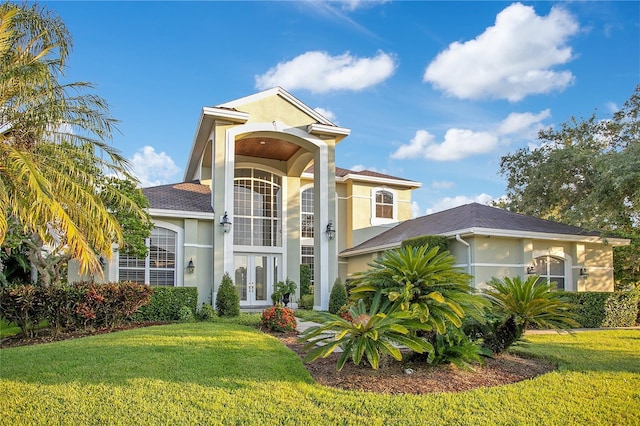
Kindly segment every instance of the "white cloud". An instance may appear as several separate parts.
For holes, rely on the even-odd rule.
[[[450,181],[433,181],[431,185],[433,189],[439,190],[444,189],[449,189],[453,187],[454,183]]]
[[[574,17],[560,6],[554,6],[547,17],[537,16],[533,7],[515,3],[501,11],[497,16],[494,26],[488,28],[473,40],[451,43],[447,49],[439,53],[436,57],[426,68],[423,79],[449,95],[464,99],[478,99],[483,98],[506,99],[512,102],[518,101],[529,95],[561,91],[574,82],[574,77],[570,71],[557,71],[552,68],[566,63],[573,59],[572,49],[567,44],[567,40],[579,31],[579,26]]]
[[[309,51],[287,62],[282,62],[268,70],[265,74],[256,76],[256,87],[261,90],[273,87],[280,86],[288,90],[305,89],[313,93],[324,93],[337,90],[345,90],[358,91],[381,83],[392,75],[396,67],[394,58],[390,55],[380,51],[375,57],[367,58],[360,58],[353,56],[348,52],[337,56],[330,56],[327,52],[315,51]]]
[[[408,144],[402,145],[390,156],[394,159],[413,159],[422,158],[439,161],[453,161],[494,151],[498,146],[508,144],[512,138],[533,139],[542,126],[541,122],[551,116],[550,110],[546,109],[537,114],[529,113],[512,113],[499,123],[489,130],[481,131],[465,129],[452,128],[446,131],[443,142],[437,142],[434,136],[425,130],[418,130],[413,138]]]
[[[431,207],[426,209],[426,214],[430,214],[449,209],[474,202],[482,204],[487,204],[494,199],[493,197],[485,193],[484,193],[471,197],[461,195],[453,197],[446,197],[435,202]]]
[[[498,133],[502,135],[519,134],[523,132],[528,132],[533,126],[535,131],[541,126],[540,122],[545,119],[550,117],[551,113],[549,109],[546,109],[537,114],[529,113],[512,113],[505,119],[501,122],[497,130]]]
[[[342,10],[353,11],[362,8],[366,7],[370,7],[386,3],[391,0],[342,0],[337,2],[342,5]]]
[[[143,187],[160,185],[173,182],[179,179],[179,175],[181,171],[176,165],[172,158],[164,152],[157,153],[153,147],[149,146],[145,146],[136,152],[131,160],[134,175],[139,179]]]
[[[411,211],[412,217],[413,218],[419,217],[421,215],[421,211],[419,205],[416,201],[412,201],[411,207]]]
[[[338,124],[337,118],[335,114],[331,111],[327,109],[320,107],[315,107],[314,110],[335,124]]]

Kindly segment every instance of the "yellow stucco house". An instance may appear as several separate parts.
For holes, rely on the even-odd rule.
[[[418,182],[369,171],[354,171],[335,167],[335,147],[349,135],[350,130],[336,125],[280,87],[212,107],[204,107],[200,114],[183,182],[143,189],[150,202],[150,214],[156,226],[149,241],[150,253],[146,259],[137,259],[115,251],[113,258],[105,267],[105,281],[130,280],[154,285],[198,287],[199,303],[213,303],[224,272],[234,279],[244,308],[260,308],[270,305],[274,284],[288,277],[298,283],[300,263],[310,264],[313,274],[316,309],[327,309],[330,290],[336,278],[347,279],[386,249],[398,246],[407,237],[429,234],[446,235],[452,239],[451,250],[479,286],[492,276],[526,274],[528,267],[557,281],[562,277],[565,290],[613,290],[612,246],[626,242],[610,238],[605,245],[598,236],[576,229],[560,231],[551,221],[534,229],[512,229],[499,226],[508,222],[503,218],[487,226],[461,221],[455,209],[411,220],[411,192],[422,185]],[[422,226],[435,218],[458,218],[445,227]],[[460,209],[502,211],[485,206],[472,205]],[[589,268],[589,280],[581,278],[580,268]],[[70,281],[78,277],[70,266]]]

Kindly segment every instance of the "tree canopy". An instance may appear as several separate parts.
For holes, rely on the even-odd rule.
[[[610,119],[598,119],[595,112],[587,119],[572,118],[557,129],[550,128],[539,131],[540,146],[535,148],[523,148],[501,158],[501,174],[507,178],[507,199],[497,203],[501,207],[514,211],[602,232],[606,235],[632,239],[630,247],[616,247],[614,260],[617,286],[626,287],[640,282],[640,126],[637,120],[640,109],[640,84],[620,110],[614,113]]]
[[[122,229],[112,210],[126,211],[143,219],[147,217],[136,201],[105,181],[103,176],[116,175],[131,180],[124,157],[108,144],[117,122],[108,114],[108,104],[97,95],[84,93],[93,86],[87,82],[61,83],[72,44],[69,32],[59,17],[39,5],[6,3],[0,4],[0,246],[4,243],[11,223],[17,223],[21,231],[43,246],[64,248],[69,256],[78,260],[81,272],[101,273],[99,255],[110,257],[112,243],[124,244]]]

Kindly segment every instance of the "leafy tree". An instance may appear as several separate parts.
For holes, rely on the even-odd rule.
[[[481,320],[488,302],[476,294],[470,284],[470,276],[455,267],[456,260],[448,251],[440,252],[438,247],[431,248],[425,245],[418,247],[405,247],[387,251],[370,265],[371,269],[355,279],[355,286],[351,291],[351,297],[370,300],[379,290],[391,300],[398,303],[402,309],[413,313],[423,322],[429,324],[437,333],[444,334],[449,324],[459,328],[465,315]]]
[[[608,120],[599,120],[595,113],[587,119],[572,118],[558,129],[549,128],[539,132],[540,148],[524,148],[501,158],[501,174],[507,178],[507,199],[497,204],[502,208],[593,230],[597,230],[606,234],[632,239],[629,247],[616,247],[614,261],[616,283],[620,288],[640,283],[640,169],[640,125],[637,120],[640,109],[640,84],[625,105]]]
[[[17,4],[7,2],[0,5],[0,245],[4,245],[11,218],[16,220],[24,233],[43,246],[64,247],[69,256],[78,260],[81,272],[101,273],[99,254],[110,257],[112,242],[123,244],[122,230],[115,216],[111,214],[103,200],[108,199],[111,204],[144,218],[142,209],[114,187],[101,186],[95,171],[128,177],[126,160],[114,149],[107,144],[114,128],[115,120],[108,116],[108,104],[102,98],[82,92],[92,87],[89,83],[83,82],[64,84],[60,83],[71,47],[71,36],[60,18],[39,5]]]

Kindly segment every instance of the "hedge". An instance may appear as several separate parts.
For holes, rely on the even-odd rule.
[[[197,308],[198,292],[196,287],[160,287],[155,287],[149,303],[139,309],[134,318],[135,320],[144,321],[177,321],[181,319],[180,310],[183,306],[190,308],[195,316]]]
[[[563,298],[567,301],[577,306],[576,312],[578,316],[577,321],[585,328],[616,327],[628,327],[637,325],[637,320],[639,311],[640,293],[636,291],[620,291],[618,292],[567,292],[563,293]]]
[[[26,337],[33,337],[40,323],[46,320],[56,335],[63,330],[105,328],[114,328],[128,320],[140,307],[149,302],[152,289],[146,286],[129,282],[109,283],[101,284],[90,282],[78,282],[70,285],[58,284],[49,286],[19,285],[0,288],[0,316],[8,322],[16,323]]]
[[[416,247],[426,246],[432,247],[439,246],[439,252],[441,252],[449,250],[449,240],[447,237],[436,235],[424,235],[422,236],[416,237],[404,240],[401,244],[401,247],[411,246]]]

